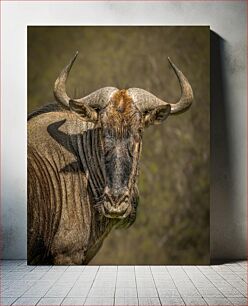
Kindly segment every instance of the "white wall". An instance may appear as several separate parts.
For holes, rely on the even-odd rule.
[[[212,31],[217,33],[212,35],[213,46],[211,53],[213,57],[212,72],[212,107],[211,116],[212,146],[211,150],[212,156],[211,233],[211,258],[246,258],[246,236],[247,231],[246,222],[247,215],[246,210],[246,105],[247,100],[246,77],[246,3],[241,1],[197,1],[131,2],[94,2],[70,1],[66,2],[58,1],[34,1],[18,2],[5,1],[1,3],[2,9],[2,51],[1,55],[2,71],[2,170],[2,185],[1,226],[3,230],[3,258],[26,258],[26,115],[27,93],[27,46],[26,29],[27,25],[159,25],[210,25]]]

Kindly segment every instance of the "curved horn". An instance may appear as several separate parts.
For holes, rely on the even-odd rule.
[[[153,109],[158,106],[162,105],[171,104],[171,109],[170,114],[176,114],[181,113],[187,110],[191,105],[193,101],[193,92],[190,84],[187,79],[179,69],[174,65],[172,61],[168,58],[169,62],[173,69],[176,74],[180,84],[181,90],[181,97],[177,103],[173,104],[164,101],[158,98],[154,95],[142,89],[134,88],[128,89],[128,93],[132,98],[138,109],[142,112],[147,111]]]
[[[55,98],[57,101],[58,102],[67,108],[69,107],[69,103],[70,97],[67,95],[66,90],[66,83],[68,76],[73,64],[77,57],[78,53],[78,50],[75,55],[70,61],[68,65],[63,69],[58,77],[55,82],[54,87],[54,94]]]
[[[73,99],[76,101],[87,104],[89,106],[97,109],[101,109],[105,107],[108,104],[113,93],[118,90],[117,88],[113,87],[104,87],[100,89],[99,89],[85,97],[78,99]]]
[[[173,104],[171,104],[171,114],[181,113],[187,110],[191,105],[193,101],[193,91],[191,86],[189,82],[182,72],[178,69],[174,63],[168,57],[169,62],[176,74],[180,84],[181,90],[181,97],[177,103]]]
[[[78,53],[78,50],[75,55],[70,61],[68,65],[63,69],[55,82],[54,89],[54,95],[56,100],[61,104],[67,108],[69,108],[69,101],[72,99],[67,95],[66,90],[66,82],[71,69],[73,64],[77,57]],[[105,107],[108,103],[110,99],[110,98],[114,91],[118,90],[117,88],[113,87],[105,87],[100,89],[99,89],[85,97],[78,99],[73,99],[76,101],[87,104],[89,106],[100,109]]]

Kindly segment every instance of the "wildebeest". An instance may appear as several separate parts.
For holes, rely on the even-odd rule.
[[[113,87],[104,87],[81,99],[72,99],[67,95],[65,86],[68,75],[76,58],[77,53],[69,64],[64,68],[55,82],[54,91],[56,102],[47,105],[29,115],[28,120],[28,264],[87,264],[94,256],[102,245],[104,239],[113,227],[129,226],[135,221],[138,199],[137,178],[143,131],[149,125],[162,123],[169,115],[182,113],[190,107],[193,99],[192,89],[188,81],[181,71],[169,60],[172,67],[179,80],[181,88],[181,97],[177,103],[171,104],[163,101],[147,91],[137,88],[119,90]]]

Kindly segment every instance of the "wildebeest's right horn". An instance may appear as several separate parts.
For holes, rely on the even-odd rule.
[[[73,64],[77,57],[78,53],[77,51],[74,57],[73,57],[67,66],[63,69],[55,82],[54,89],[54,95],[57,102],[61,104],[67,108],[69,108],[69,101],[72,99],[67,95],[66,90],[66,83],[68,76]],[[80,102],[84,104],[84,103],[91,107],[100,109],[105,107],[108,103],[113,92],[114,92],[118,89],[114,87],[105,87],[100,89],[99,89],[85,97],[78,99],[73,99],[76,101]]]
[[[178,114],[183,112],[187,110],[191,105],[193,101],[193,92],[191,86],[189,82],[182,72],[175,66],[168,57],[169,62],[173,69],[176,74],[180,84],[181,90],[181,97],[177,103],[169,103],[162,100],[158,98],[154,95],[142,89],[138,88],[132,88],[128,89],[128,92],[131,96],[138,109],[142,112],[149,111],[157,107],[170,104],[171,107],[170,114]]]
[[[113,87],[104,87],[100,89],[95,91],[87,96],[80,99],[73,99],[79,102],[87,104],[87,105],[97,109],[101,109],[105,107],[108,104],[113,93],[118,90],[117,88]]]
[[[63,69],[58,77],[55,82],[54,87],[54,94],[55,98],[57,101],[58,102],[67,108],[69,108],[69,102],[71,98],[67,95],[66,90],[66,82],[70,71],[74,62],[75,61],[78,54],[78,50],[75,55],[71,60],[67,66]]]

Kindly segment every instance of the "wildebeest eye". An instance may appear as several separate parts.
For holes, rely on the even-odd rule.
[[[133,153],[134,145],[132,142],[127,148],[128,149],[128,153],[130,157],[133,157]]]
[[[112,138],[110,134],[111,133],[104,133],[104,138],[107,139],[111,139]]]
[[[133,136],[133,138],[136,143],[139,142],[140,142],[141,138],[141,134],[139,131],[137,134],[136,132]]]

